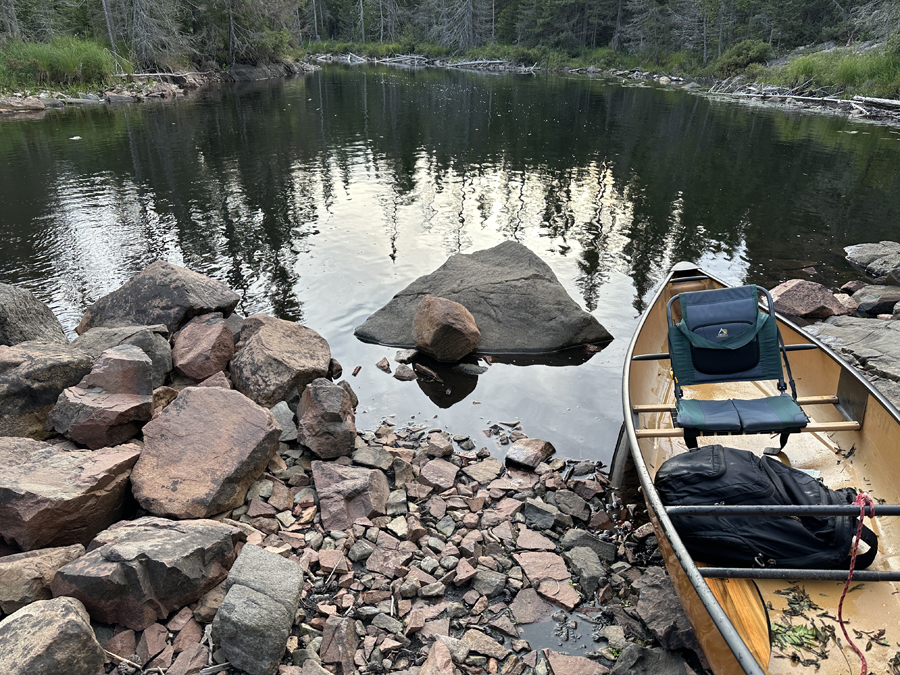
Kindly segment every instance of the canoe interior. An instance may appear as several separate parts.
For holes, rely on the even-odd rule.
[[[780,459],[796,468],[818,470],[826,485],[834,489],[850,486],[868,492],[874,499],[893,504],[900,503],[900,425],[892,412],[848,371],[841,359],[824,349],[789,352],[789,357],[799,396],[839,395],[843,412],[833,405],[804,406],[804,410],[813,422],[838,422],[855,415],[862,427],[857,431],[792,434]],[[836,619],[843,582],[781,581],[752,581],[744,579],[709,584],[761,666],[769,673],[859,673],[859,659],[846,642]],[[893,672],[888,664],[900,650],[900,583],[881,582],[854,584],[843,605],[849,633],[864,652],[873,672]],[[651,514],[669,571],[714,671],[724,675],[741,672],[666,541],[651,506]],[[631,361],[627,385],[631,405],[674,403],[675,398],[668,360],[660,361]],[[676,293],[721,287],[720,283],[712,280],[666,285],[649,311],[634,344],[633,355],[667,352],[665,304]],[[835,631],[844,652],[833,639],[821,650],[785,649],[773,644],[769,653],[769,629],[791,624]],[[685,387],[685,396],[704,398],[756,398],[778,394],[774,382],[748,382]],[[867,524],[879,535],[879,554],[870,570],[900,570],[900,542],[894,517],[868,519]],[[651,478],[666,459],[687,449],[682,438],[644,438],[634,440]],[[778,443],[767,435],[727,436],[700,437],[699,444],[717,443],[761,453],[766,446]],[[632,417],[635,428],[658,429],[673,427],[669,413],[642,413]],[[812,340],[785,321],[779,323],[786,344],[807,343]],[[791,616],[788,600],[800,600],[799,590],[805,592],[812,604],[798,616]],[[799,635],[799,629],[788,629],[792,635]]]

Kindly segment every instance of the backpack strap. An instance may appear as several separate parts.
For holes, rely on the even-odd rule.
[[[869,547],[868,551],[857,554],[855,567],[859,569],[864,569],[870,566],[874,560],[878,552],[878,535],[864,524],[862,528],[861,538]],[[849,557],[846,564],[849,569]]]

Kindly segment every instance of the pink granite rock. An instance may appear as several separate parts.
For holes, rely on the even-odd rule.
[[[172,355],[174,368],[181,374],[198,381],[202,381],[223,370],[234,355],[234,341],[231,331],[219,314],[212,314],[195,318],[179,331],[175,337]]]
[[[192,388],[182,391],[175,400],[144,428],[144,448],[132,476],[134,495],[143,508],[156,515],[178,518],[204,518],[241,505],[251,484],[261,475],[277,448],[281,431],[270,411],[255,404],[239,392],[217,388]]]
[[[413,319],[413,340],[417,349],[432,356],[439,361],[450,362],[458,361],[478,348],[481,338],[481,334],[471,313],[460,303],[440,297],[426,295],[418,302]]]
[[[25,550],[75,544],[87,544],[96,533],[123,517],[129,477],[140,453],[140,448],[134,445],[125,445],[110,449],[66,452],[42,442],[19,438],[0,438],[0,466],[4,467],[0,475],[0,537],[13,542]]]
[[[152,361],[138,346],[124,344],[104,351],[88,374],[76,386],[68,388],[61,393],[55,407],[49,412],[48,425],[72,440],[94,449],[117,445],[132,438],[138,434],[143,423],[151,419],[153,408]]]

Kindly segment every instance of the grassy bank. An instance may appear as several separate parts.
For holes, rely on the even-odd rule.
[[[116,60],[108,50],[97,42],[68,38],[59,38],[49,43],[29,43],[10,41],[0,46],[0,90],[18,90],[47,87],[69,88],[79,86],[86,88],[101,88],[113,81],[116,70]],[[128,66],[120,60],[120,66]]]
[[[750,67],[745,75],[762,82],[783,86],[798,87],[802,86],[807,90],[819,90],[823,93],[836,94],[846,97],[857,95],[900,99],[900,54],[886,50],[857,53],[845,49],[799,56],[792,59],[784,66],[773,68]]]

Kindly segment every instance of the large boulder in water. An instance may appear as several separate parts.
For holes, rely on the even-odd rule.
[[[889,241],[883,241],[875,243],[866,243],[845,247],[846,258],[851,265],[879,284],[891,283],[900,284],[900,243]]]
[[[854,293],[851,298],[857,305],[857,313],[863,316],[876,317],[882,314],[893,314],[895,306],[900,302],[900,289],[896,286],[874,285],[867,285]]]
[[[551,352],[582,344],[607,342],[613,338],[594,317],[580,308],[566,292],[549,266],[521,243],[506,241],[492,248],[469,254],[459,254],[451,257],[433,273],[419,278],[402,291],[355,330],[355,335],[365,341],[405,347],[414,347],[413,320],[418,303],[428,294],[458,302],[471,312],[481,333],[480,352]]]
[[[63,390],[77,384],[91,369],[94,360],[87,354],[68,345],[38,341],[29,341],[13,346],[0,346],[0,436],[18,437],[45,438],[51,434],[44,428],[47,417]]]
[[[103,297],[88,308],[76,330],[79,335],[96,326],[120,326],[164,324],[171,333],[193,317],[214,312],[222,312],[224,316],[232,313],[240,297],[221,282],[206,276],[161,260],[157,260],[117,290]]]
[[[68,344],[68,340],[59,321],[50,309],[27,290],[6,284],[0,283],[0,345],[12,346],[27,341],[41,341]]]
[[[157,388],[163,385],[167,374],[171,371],[173,366],[172,349],[169,344],[167,326],[161,325],[146,326],[98,327],[89,330],[73,340],[72,346],[88,354],[95,360],[108,349],[125,344],[137,346],[149,357],[152,363],[152,375],[153,387]]]

